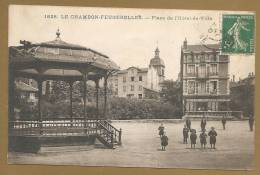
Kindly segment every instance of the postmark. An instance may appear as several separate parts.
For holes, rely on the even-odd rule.
[[[231,54],[253,54],[255,51],[255,20],[255,15],[251,15],[227,14],[223,14],[222,17],[222,41],[221,45],[222,53]]]

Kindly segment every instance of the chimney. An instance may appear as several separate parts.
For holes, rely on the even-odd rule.
[[[183,43],[183,49],[187,49],[187,40],[186,37]]]

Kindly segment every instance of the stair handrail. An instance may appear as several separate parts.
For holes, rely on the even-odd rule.
[[[107,130],[107,126],[106,128],[100,121],[97,121],[97,127],[98,125],[102,127],[102,130],[103,128],[106,132],[107,133],[109,134],[111,141],[110,145],[111,143],[113,146],[113,140],[114,134],[112,130],[111,132],[108,128]],[[108,138],[107,140],[104,136],[103,139],[105,139],[109,144]],[[100,133],[99,135],[101,136]]]
[[[113,131],[113,134],[116,142],[118,142],[118,144],[122,144],[121,143],[122,130],[121,127],[119,131],[117,128],[116,128],[106,120],[100,120],[99,122],[103,124],[103,126],[105,126],[108,130]]]

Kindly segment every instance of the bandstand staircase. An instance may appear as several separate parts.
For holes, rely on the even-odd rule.
[[[98,139],[102,144],[108,148],[114,149],[115,147],[116,146],[121,144],[121,129],[119,130],[112,125],[106,120],[100,120],[98,121],[97,122],[97,128],[96,139]]]

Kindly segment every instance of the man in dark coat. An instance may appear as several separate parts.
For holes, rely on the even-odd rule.
[[[210,141],[211,149],[213,149],[211,148],[215,149],[216,140],[217,132],[216,132],[214,127],[211,127],[211,129],[208,134],[210,138]]]
[[[226,117],[224,116],[223,115],[222,120],[223,130],[225,130],[226,121]]]
[[[168,137],[166,136],[166,132],[164,132],[161,138],[161,142],[162,150],[164,151],[167,149],[165,149],[168,144]]]
[[[195,148],[197,137],[196,130],[195,129],[191,129],[190,139],[191,143],[191,148]]]
[[[191,123],[190,119],[186,119],[186,125],[189,130],[191,129]]]
[[[250,131],[253,131],[254,121],[254,119],[252,115],[250,115],[249,118],[249,123]]]
[[[162,122],[158,129],[159,131],[160,138],[163,136],[165,127],[164,128],[163,124]]]
[[[188,135],[189,130],[186,125],[184,125],[183,132],[183,143],[186,144],[187,144],[187,139],[188,141],[189,133]]]
[[[201,131],[205,130],[206,124],[207,122],[205,116],[203,116],[201,120]]]
[[[206,148],[207,140],[207,136],[206,131],[207,130],[203,129],[201,135],[200,133],[200,138],[201,148],[205,148],[204,149]]]

